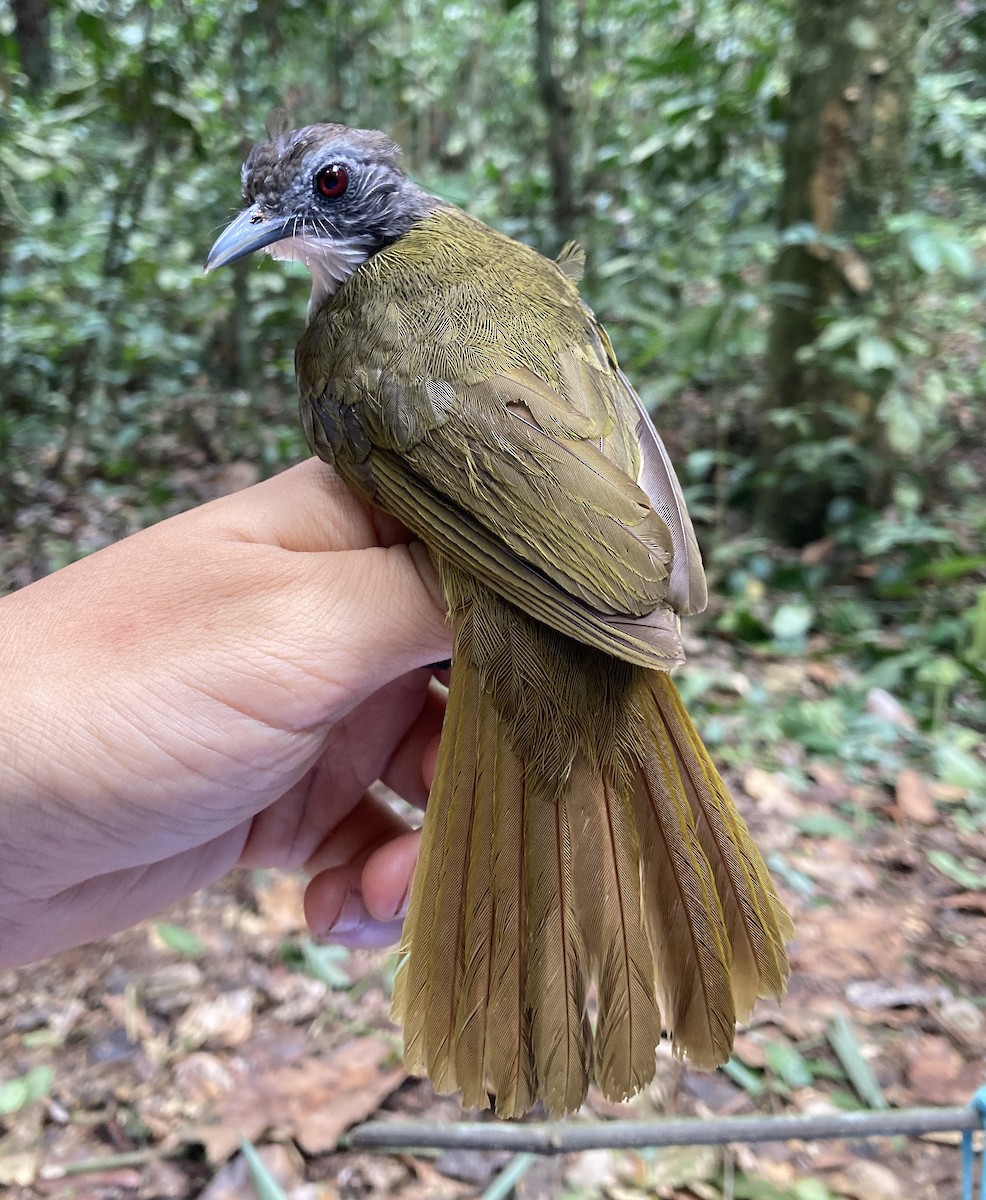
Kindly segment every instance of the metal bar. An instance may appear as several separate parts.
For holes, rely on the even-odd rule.
[[[604,1148],[610,1149],[680,1145],[719,1145],[736,1142],[811,1140],[972,1131],[982,1128],[983,1118],[973,1107],[955,1107],[856,1112],[805,1116],[765,1116],[710,1119],[673,1119],[652,1121],[527,1123],[475,1122],[443,1126],[421,1122],[370,1122],[352,1129],[347,1140],[350,1147],[364,1149],[495,1149],[550,1155]]]

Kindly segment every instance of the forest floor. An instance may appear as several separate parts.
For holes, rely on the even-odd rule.
[[[507,1196],[495,1181],[513,1160],[506,1152],[368,1153],[345,1148],[345,1130],[366,1120],[412,1119],[445,1125],[466,1117],[454,1097],[435,1097],[427,1082],[407,1078],[400,1065],[400,1034],[387,1020],[394,956],[313,945],[306,937],[301,908],[303,881],[292,875],[242,872],[153,921],[50,961],[0,974],[0,1192],[14,1200],[149,1200],[197,1196],[209,1200],[258,1195],[241,1142],[248,1142],[289,1200]],[[781,1003],[761,1003],[737,1039],[734,1060],[724,1072],[694,1072],[662,1046],[655,1084],[629,1105],[613,1105],[590,1093],[585,1118],[634,1121],[666,1115],[813,1114],[874,1106],[964,1105],[983,1082],[986,1035],[986,880],[981,837],[962,816],[969,795],[910,765],[879,779],[807,750],[802,742],[774,743],[766,766],[746,753],[759,707],[779,711],[810,696],[829,697],[854,670],[840,655],[773,655],[710,638],[692,646],[688,671],[728,684],[718,703],[731,710],[725,740],[731,785],[796,922],[790,989]],[[959,1195],[961,1166],[958,1135],[585,1153],[535,1161],[512,1193],[527,1200],[668,1197],[822,1200],[930,1200]],[[876,692],[869,701],[906,738],[911,719],[905,703]]]

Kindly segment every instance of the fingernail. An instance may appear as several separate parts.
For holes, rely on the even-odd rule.
[[[330,935],[348,933],[356,930],[362,925],[365,919],[365,911],[361,897],[349,891],[345,898],[335,921],[327,931]]]

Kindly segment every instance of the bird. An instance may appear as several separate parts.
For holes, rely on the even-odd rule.
[[[518,1118],[537,1106],[555,1118],[579,1109],[593,1080],[609,1100],[625,1100],[652,1082],[662,1038],[700,1069],[724,1064],[757,998],[781,996],[790,972],[785,948],[793,929],[757,848],[669,674],[684,661],[679,617],[705,609],[708,589],[696,535],[669,454],[648,413],[619,366],[609,336],[577,290],[585,255],[571,243],[553,261],[420,187],[404,172],[400,148],[382,132],[323,122],[292,130],[279,118],[242,164],[243,208],[214,242],[206,271],[259,251],[307,265],[313,286],[295,360],[302,420],[309,446],[361,496],[396,517],[427,546],[443,588],[454,639],[446,714],[399,953],[391,1015],[404,1027],[404,1065],[443,1093],[460,1091],[463,1105]]]

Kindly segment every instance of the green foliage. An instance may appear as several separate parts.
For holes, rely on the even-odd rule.
[[[758,469],[758,422],[771,303],[770,266],[783,245],[820,239],[810,226],[775,230],[793,7],[785,0],[618,0],[614,4],[556,2],[555,70],[576,115],[572,153],[580,236],[589,251],[584,294],[608,326],[620,357],[668,436],[697,520],[716,524],[717,631],[760,655],[850,655],[859,666],[855,683],[777,714],[757,696],[747,697],[757,750],[782,736],[890,781],[902,762],[926,759],[943,778],[986,794],[979,744],[986,721],[986,518],[982,497],[986,377],[982,176],[986,173],[986,95],[980,73],[986,33],[977,8],[927,8],[917,67],[912,208],[877,223],[854,248],[881,264],[870,303],[833,310],[806,356],[845,380],[861,403],[830,413],[834,434],[818,442],[803,404],[773,411],[771,421],[799,433],[788,458]],[[238,165],[271,108],[287,101],[299,121],[330,118],[389,129],[405,146],[412,172],[430,188],[550,253],[556,250],[546,132],[532,56],[533,7],[527,0],[496,6],[364,0],[352,5],[199,3],[184,9],[125,0],[66,0],[52,15],[53,90],[33,96],[20,73],[11,16],[0,14],[0,66],[7,102],[0,127],[0,571],[9,587],[199,499],[190,480],[241,459],[270,474],[305,454],[294,407],[293,351],[308,291],[304,275],[249,262],[207,279],[200,263],[217,230],[238,204]],[[743,532],[731,515],[764,489],[782,489],[791,470],[834,481],[831,553],[805,562]],[[865,711],[865,692],[874,686],[907,696],[919,726],[908,738]],[[876,453],[892,481],[893,505],[877,509],[861,490]],[[728,723],[712,717],[711,732],[727,739]]]
[[[306,937],[295,943],[286,944],[282,950],[282,957],[297,970],[303,970],[313,978],[325,983],[334,990],[349,990],[353,983],[345,968],[349,960],[349,950],[344,946],[330,943],[320,944]]]
[[[0,1116],[18,1111],[30,1104],[43,1099],[47,1096],[54,1082],[54,1073],[50,1067],[38,1065],[22,1076],[0,1082]]]
[[[158,922],[154,927],[157,934],[166,947],[186,957],[197,958],[202,957],[206,951],[206,947],[199,936],[187,928],[170,923]]]

